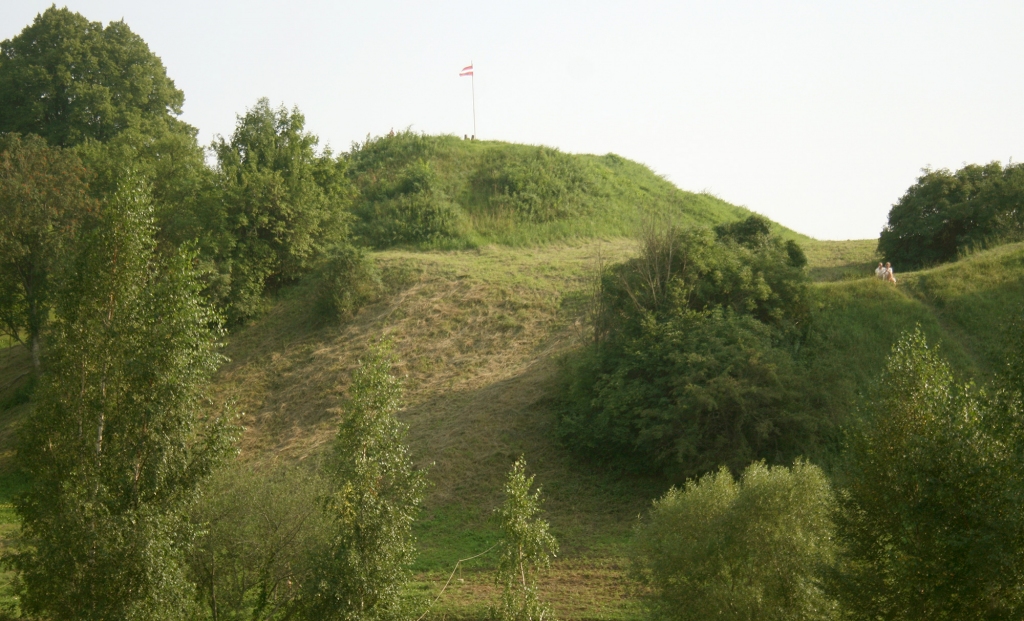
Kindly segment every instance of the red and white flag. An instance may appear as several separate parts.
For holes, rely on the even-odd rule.
[[[459,74],[460,77],[470,76],[472,77],[474,75],[472,63],[471,65],[464,67]]]

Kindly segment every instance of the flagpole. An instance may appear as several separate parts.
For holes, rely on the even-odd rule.
[[[476,122],[475,107],[475,69],[472,75],[471,73],[471,85],[473,104],[473,116],[474,130],[473,135],[474,139],[477,132]],[[473,62],[471,60],[471,66],[473,66]]]

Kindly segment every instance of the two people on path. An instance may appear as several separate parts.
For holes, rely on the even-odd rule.
[[[896,281],[891,264],[888,262],[883,265],[880,261],[875,271],[876,277],[884,281],[896,284]]]

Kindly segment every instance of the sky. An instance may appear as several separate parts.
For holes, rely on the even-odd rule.
[[[296,106],[306,117],[306,128],[337,153],[370,136],[405,129],[432,134],[473,134],[474,89],[477,138],[544,145],[572,153],[614,153],[641,162],[687,191],[707,191],[818,239],[876,239],[893,205],[926,167],[957,169],[965,164],[1024,159],[1024,38],[1024,1],[719,1],[692,2],[516,1],[495,2],[379,0],[373,2],[186,0],[172,2],[81,0],[65,4],[93,21],[124,20],[152,49],[186,97],[182,119],[198,128],[201,144],[232,133],[237,116],[265,96],[275,105]],[[53,0],[8,0],[0,4],[0,41],[16,35]],[[476,76],[459,78],[459,70],[473,62]]]

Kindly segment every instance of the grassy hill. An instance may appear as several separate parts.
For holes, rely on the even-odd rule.
[[[307,459],[332,437],[350,371],[371,342],[385,334],[394,340],[406,380],[408,405],[402,417],[410,425],[412,449],[432,481],[423,520],[419,521],[421,587],[434,590],[456,560],[485,550],[497,538],[487,517],[500,500],[501,481],[515,457],[523,453],[544,491],[548,516],[564,550],[547,588],[563,618],[631,618],[632,604],[622,597],[622,555],[636,517],[664,488],[662,483],[601,470],[572,458],[553,439],[554,418],[550,405],[560,355],[579,344],[579,306],[596,262],[621,260],[633,252],[633,241],[618,238],[520,248],[493,245],[465,251],[384,250],[373,256],[397,284],[395,292],[342,327],[317,327],[306,290],[299,286],[279,301],[271,315],[233,335],[227,351],[233,362],[223,370],[218,383],[222,396],[235,398],[247,413],[244,457],[255,460]],[[902,332],[919,324],[933,342],[939,343],[961,373],[982,378],[998,368],[1002,331],[1024,296],[1024,245],[1007,246],[931,270],[901,275],[896,288],[870,277],[874,258],[866,243],[839,242],[830,253],[819,253],[811,271],[829,269],[841,277],[856,269],[863,276],[815,284],[814,330],[800,361],[813,379],[832,388],[819,406],[841,420],[876,379],[892,345]],[[491,560],[486,556],[469,564],[441,610],[450,617],[479,614],[495,593],[489,586]]]
[[[643,165],[615,155],[572,155],[545,147],[490,141],[466,141],[453,136],[429,136],[405,132],[372,139],[355,147],[348,157],[349,172],[358,190],[356,233],[367,243],[379,247],[410,245],[421,248],[466,249],[492,244],[525,246],[556,241],[632,235],[643,222],[713,225],[745,218],[750,212],[707,193],[684,192]],[[786,238],[809,239],[779,226]]]
[[[455,561],[485,551],[497,538],[489,516],[500,501],[502,481],[514,459],[523,454],[546,499],[545,510],[563,552],[543,581],[542,593],[562,619],[634,619],[640,614],[626,587],[624,553],[635,520],[664,489],[664,483],[606,470],[574,458],[555,441],[552,403],[561,356],[585,339],[580,320],[597,265],[631,257],[637,246],[629,237],[643,221],[711,224],[740,219],[750,212],[707,195],[682,192],[641,165],[613,156],[569,156],[537,147],[405,134],[370,141],[352,153],[349,164],[362,198],[358,228],[369,242],[378,234],[385,248],[371,253],[390,288],[383,298],[341,325],[323,325],[312,307],[316,283],[311,279],[281,292],[266,315],[231,333],[225,351],[230,360],[216,377],[215,398],[234,402],[243,415],[242,459],[261,464],[314,460],[335,432],[351,371],[372,342],[386,335],[393,340],[405,381],[407,406],[402,413],[415,459],[427,470],[431,485],[417,529],[420,552],[413,589],[425,596],[437,593]],[[1003,246],[933,269],[900,275],[897,287],[873,279],[875,241],[822,242],[779,229],[805,247],[814,284],[813,331],[797,358],[812,381],[831,388],[815,405],[839,420],[850,415],[858,396],[874,384],[892,345],[902,331],[918,325],[943,348],[959,372],[982,379],[998,369],[1005,328],[1024,300],[1024,244]],[[0,535],[16,529],[7,503],[20,484],[10,465],[13,434],[29,409],[25,384],[28,358],[20,346],[0,348]],[[465,565],[429,618],[481,618],[498,593],[491,583],[494,559],[485,555]],[[387,237],[409,222],[434,226],[414,213],[441,213],[445,236]],[[561,171],[546,181],[528,178],[540,169]]]

